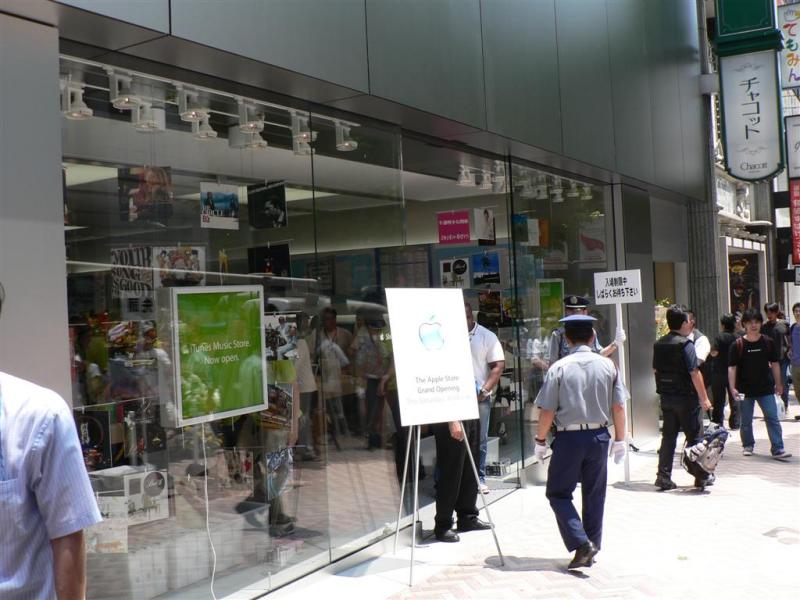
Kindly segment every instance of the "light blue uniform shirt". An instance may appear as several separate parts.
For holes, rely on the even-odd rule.
[[[588,346],[583,345],[576,348],[570,354],[552,364],[547,373],[535,403],[542,409],[555,411],[555,427],[586,423],[612,423],[612,404],[624,405],[628,397],[628,392],[618,375],[615,365],[611,360],[596,353]]]
[[[71,411],[63,399],[54,392],[0,372],[0,600],[55,599],[53,561],[50,540],[68,535],[99,522],[101,518],[83,461],[83,457]]]

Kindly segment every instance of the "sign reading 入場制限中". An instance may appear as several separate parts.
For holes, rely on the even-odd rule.
[[[641,273],[639,269],[607,272],[594,273],[595,293],[595,305],[634,303],[642,302],[641,279]]]

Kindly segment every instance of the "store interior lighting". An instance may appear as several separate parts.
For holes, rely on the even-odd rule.
[[[178,88],[178,107],[179,115],[182,121],[192,123],[199,122],[208,117],[208,112],[206,108],[201,105],[197,92]]]
[[[202,120],[192,122],[192,134],[195,139],[200,140],[208,140],[218,138],[218,132],[212,128],[209,122],[209,116],[205,115]]]
[[[239,125],[234,125],[228,128],[228,141],[229,147],[236,149],[251,149],[258,150],[266,148],[269,144],[263,138],[259,132],[243,132]]]
[[[481,190],[493,190],[492,175],[491,171],[483,170],[481,176],[481,182],[479,186]]]
[[[317,139],[317,132],[311,132],[309,125],[309,120],[308,116],[303,116],[298,114],[294,111],[291,111],[291,121],[292,139],[301,144],[309,144]]]
[[[494,193],[503,193],[506,189],[505,162],[498,160],[494,160],[494,174],[490,173],[492,185],[492,189]]]
[[[459,173],[457,181],[457,185],[464,187],[474,187],[476,182],[473,174],[468,167],[461,165],[459,169]]]
[[[357,149],[358,145],[357,141],[352,138],[350,132],[350,126],[346,125],[339,121],[335,121],[335,137],[337,150],[345,152],[349,151],[353,151]]]
[[[127,75],[119,74],[113,71],[108,71],[109,79],[109,95],[112,105],[119,110],[133,110],[141,103],[142,99],[137,95],[133,93],[132,84],[132,77]]]
[[[162,107],[154,107],[150,102],[142,102],[136,106],[133,112],[133,121],[134,127],[138,132],[145,133],[155,133],[164,131],[166,128],[166,120],[165,109]]]
[[[248,104],[240,100],[238,104],[239,126],[239,130],[244,133],[258,133],[264,130],[264,120],[263,113],[257,112],[256,107]]]
[[[577,199],[580,197],[581,193],[578,182],[570,179],[568,190],[567,188],[566,197],[572,199]]]
[[[67,119],[74,120],[85,120],[93,116],[93,111],[85,103],[83,97],[84,89],[82,85],[73,83],[70,81],[64,81],[61,87],[61,109],[62,113]]]
[[[550,179],[549,192],[552,203],[558,203],[563,202],[563,192],[562,181],[560,177],[552,176]]]
[[[581,187],[580,200],[592,200],[593,196],[592,186],[588,184],[583,184]]]
[[[538,175],[536,178],[535,197],[538,200],[548,200],[548,189],[547,180],[546,176],[542,175]]]

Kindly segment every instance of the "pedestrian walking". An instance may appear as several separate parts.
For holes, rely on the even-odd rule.
[[[727,313],[720,318],[720,332],[715,336],[710,353],[712,359],[711,377],[712,401],[712,411],[711,420],[719,425],[723,425],[725,404],[727,395],[729,408],[729,428],[735,430],[739,428],[739,405],[731,394],[728,382],[728,360],[730,348],[737,338],[735,331],[736,321],[734,315]]]
[[[791,364],[790,363],[792,385],[794,389],[796,401],[800,401],[800,396],[798,396],[798,385],[800,385],[800,303],[795,303],[792,307],[792,312],[796,323],[791,324],[789,339],[790,346],[789,353]],[[793,418],[800,421],[800,413]]]
[[[99,522],[101,518],[84,464],[82,451],[71,412],[65,401],[54,392],[13,376],[0,372],[0,597],[4,600],[25,600],[35,598],[84,598],[86,588],[84,529]],[[3,291],[0,285],[0,312],[3,304]]]
[[[592,351],[595,334],[592,325],[595,319],[587,315],[574,314],[561,319],[571,353],[552,364],[546,375],[535,403],[540,409],[535,446],[535,457],[541,461],[546,451],[546,438],[553,425],[555,430],[546,488],[546,495],[554,512],[561,536],[567,550],[576,552],[567,568],[591,567],[594,557],[601,548],[610,436],[608,424],[613,421],[615,439],[612,446],[615,464],[621,462],[625,453],[625,403],[629,395],[611,360]],[[582,511],[580,517],[572,501],[577,483],[581,483]]]
[[[779,304],[774,302],[763,305],[767,320],[762,326],[761,333],[772,338],[778,354],[779,360],[780,378],[782,389],[780,396],[783,401],[786,410],[788,410],[789,399],[788,394],[788,372],[790,363],[789,352],[790,345],[789,328],[788,323],[784,320]]]
[[[699,439],[702,426],[700,409],[707,410],[712,409],[699,368],[694,344],[686,337],[691,333],[693,325],[686,310],[682,306],[674,305],[668,308],[666,318],[670,331],[654,344],[653,366],[663,419],[662,434],[657,475],[654,485],[661,491],[673,490],[678,486],[670,479],[678,433],[683,430],[687,445],[694,445]],[[711,482],[708,477],[695,477],[695,486],[702,489]]]
[[[773,459],[784,460],[792,456],[784,448],[775,395],[780,395],[783,390],[780,374],[780,359],[779,350],[772,338],[761,333],[763,317],[758,309],[748,309],[743,313],[742,320],[746,332],[744,337],[738,338],[729,350],[729,383],[733,397],[743,397],[740,403],[741,424],[740,433],[744,456],[753,456],[755,444],[752,425],[755,402],[759,404],[765,419]]]

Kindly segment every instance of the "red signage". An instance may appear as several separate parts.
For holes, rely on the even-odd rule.
[[[789,179],[790,218],[791,220],[792,246],[792,261],[794,265],[800,265],[800,178]]]
[[[469,243],[470,239],[470,219],[468,210],[458,210],[460,211],[442,212],[437,214],[437,218],[439,239],[439,244],[460,244]]]

